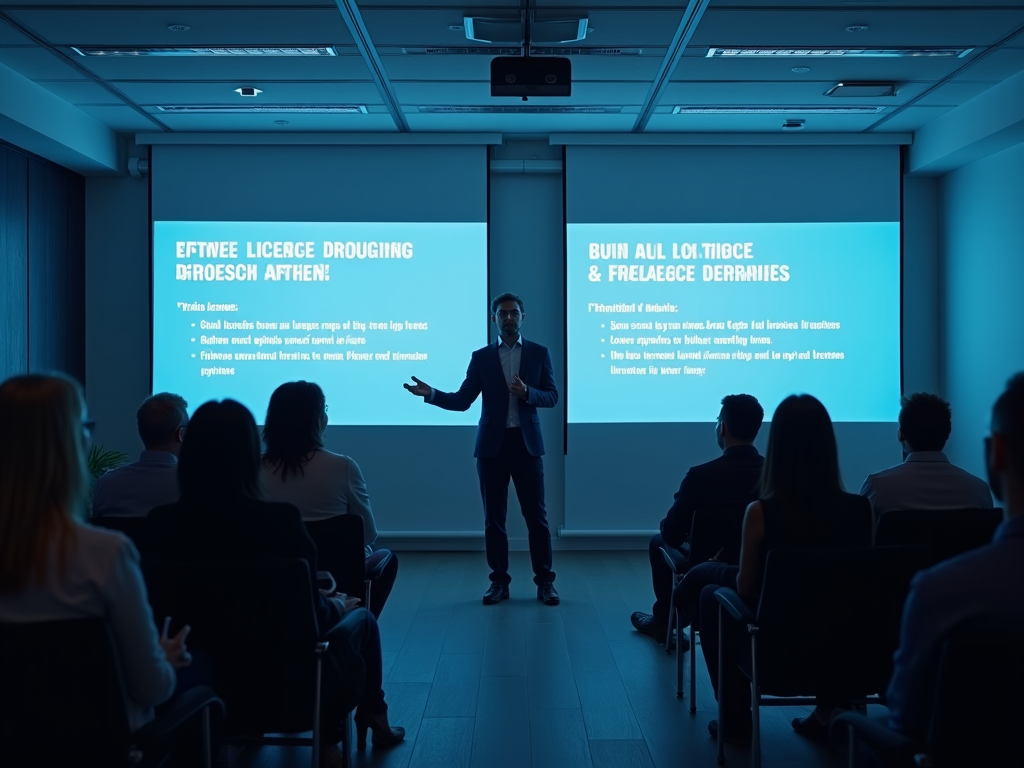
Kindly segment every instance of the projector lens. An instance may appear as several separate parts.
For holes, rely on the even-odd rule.
[[[510,84],[514,84],[516,81],[516,76],[512,74],[506,74],[504,79],[506,83]]]
[[[557,78],[554,74],[545,75],[545,83],[549,84],[553,84],[557,82]]]

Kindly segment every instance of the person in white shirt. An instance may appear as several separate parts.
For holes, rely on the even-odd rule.
[[[298,381],[283,384],[276,389],[270,399],[263,429],[263,438],[266,448],[263,458],[262,481],[267,500],[291,503],[298,507],[304,521],[309,522],[345,514],[356,514],[362,518],[367,572],[371,573],[384,558],[391,557],[382,573],[374,579],[369,610],[378,619],[396,578],[398,567],[398,557],[384,549],[374,549],[377,531],[365,480],[358,465],[351,457],[325,450],[323,439],[328,420],[328,406],[322,389],[313,382]]]
[[[160,393],[148,397],[137,409],[138,433],[145,447],[138,461],[112,470],[98,478],[94,494],[93,517],[145,517],[153,508],[176,502],[179,497],[177,470],[181,444],[188,420],[187,403],[181,396],[169,393]]]
[[[897,437],[904,449],[904,463],[867,476],[859,493],[870,501],[876,521],[885,512],[899,510],[987,509],[993,507],[991,492],[985,481],[950,463],[943,450],[951,431],[951,409],[946,401],[934,394],[916,393],[902,399]]]
[[[10,378],[0,386],[0,623],[30,623],[89,617],[107,617],[120,663],[129,726],[134,731],[153,719],[154,707],[168,700],[176,689],[176,670],[188,665],[191,659],[184,642],[190,630],[186,626],[173,639],[166,634],[169,619],[165,619],[163,635],[158,634],[134,544],[119,533],[95,528],[80,522],[89,481],[85,458],[94,423],[87,418],[80,386],[64,375],[23,375]]]

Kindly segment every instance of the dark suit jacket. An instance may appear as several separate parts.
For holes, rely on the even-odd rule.
[[[186,500],[153,509],[147,519],[147,544],[142,557],[179,562],[210,563],[286,558],[302,558],[308,563],[320,632],[326,632],[340,620],[342,613],[335,603],[323,597],[316,584],[317,549],[306,530],[297,507],[288,503],[268,502],[242,498],[227,504],[212,501],[193,504]]]
[[[457,392],[447,393],[435,389],[431,403],[446,410],[467,411],[479,394],[484,395],[474,454],[478,458],[492,458],[498,454],[503,440],[509,408],[509,391],[500,362],[497,342],[473,352],[465,379]],[[521,428],[527,451],[533,456],[544,456],[544,447],[537,407],[554,407],[558,399],[552,364],[547,348],[523,338],[518,377],[528,386],[528,399],[518,401]]]
[[[758,498],[759,484],[763,458],[753,446],[735,446],[725,450],[722,456],[704,464],[691,467],[682,481],[679,490],[674,497],[674,503],[660,525],[662,539],[671,547],[679,548],[689,535],[695,510],[701,507],[746,505]]]

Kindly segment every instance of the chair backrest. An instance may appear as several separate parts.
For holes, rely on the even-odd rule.
[[[927,750],[936,768],[975,765],[991,768],[1018,768],[1024,764],[1024,742],[1020,730],[1024,715],[1024,633],[1006,633],[978,628],[956,632],[944,641],[940,654],[927,745]]]
[[[995,531],[1002,519],[1002,509],[952,509],[948,510],[896,510],[884,513],[879,517],[874,542],[879,546],[902,545],[925,545],[932,550],[934,562],[940,562],[991,542]]]
[[[215,677],[213,685],[225,703],[227,732],[296,732],[311,729],[315,670],[315,646],[319,635],[307,564],[302,558],[239,562],[220,564],[196,564],[143,559],[143,569],[156,622],[162,625],[165,616],[172,616],[172,633],[187,623],[193,629],[187,643],[211,662]]]
[[[692,566],[708,560],[721,551],[717,558],[725,563],[738,565],[742,532],[742,523],[747,505],[730,506],[704,507],[696,509],[693,516],[689,538],[690,550],[689,561]]]
[[[344,514],[305,523],[307,530],[317,547],[317,569],[329,571],[334,577],[339,591],[355,597],[362,597],[364,593],[365,561],[363,519],[357,515]]]
[[[913,574],[928,563],[928,550],[920,547],[778,548],[769,552],[758,611],[760,676],[764,693],[771,695],[802,695],[839,693],[856,698],[885,692],[892,669],[892,655],[898,644],[901,613]]]
[[[110,631],[104,617],[19,624],[0,624],[0,766],[96,766],[102,768],[128,764],[129,731],[119,665]]]
[[[146,543],[145,538],[148,521],[146,517],[115,517],[102,516],[89,519],[90,524],[121,532],[129,538],[140,552],[144,552]]]

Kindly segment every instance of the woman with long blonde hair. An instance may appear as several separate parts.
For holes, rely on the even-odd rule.
[[[110,622],[125,686],[130,727],[135,730],[153,718],[153,707],[167,700],[175,690],[176,670],[190,663],[185,642],[188,627],[173,638],[167,637],[167,622],[162,636],[158,635],[134,545],[119,533],[89,526],[81,518],[89,483],[86,456],[94,423],[89,420],[79,384],[62,374],[14,376],[0,384],[0,623],[26,623],[103,616]]]

